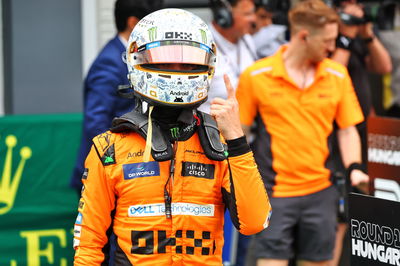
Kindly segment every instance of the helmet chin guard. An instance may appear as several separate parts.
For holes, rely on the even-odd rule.
[[[212,35],[207,26],[200,18],[187,11],[179,9],[162,9],[148,15],[138,22],[131,34],[128,42],[126,63],[128,68],[128,77],[136,96],[151,105],[178,107],[186,108],[198,106],[207,99],[209,86],[214,73],[214,69],[216,61],[216,48]],[[185,66],[177,69],[166,67],[171,64]]]

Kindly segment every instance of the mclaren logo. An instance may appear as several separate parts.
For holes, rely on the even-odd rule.
[[[31,157],[32,153],[31,149],[25,146],[20,149],[20,156],[21,158],[15,171],[12,176],[13,155],[13,149],[17,144],[17,138],[13,135],[8,135],[5,139],[5,143],[7,148],[6,155],[3,168],[2,175],[0,182],[0,216],[8,212],[12,209],[21,179],[22,175],[25,165],[26,161]]]

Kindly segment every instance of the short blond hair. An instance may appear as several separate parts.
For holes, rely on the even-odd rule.
[[[320,0],[305,0],[297,3],[289,12],[289,21],[291,32],[294,33],[301,29],[318,30],[322,28],[327,24],[339,22],[339,17],[335,10],[330,7]]]

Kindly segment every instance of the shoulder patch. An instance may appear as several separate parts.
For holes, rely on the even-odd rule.
[[[252,77],[253,76],[254,76],[264,72],[271,71],[273,69],[272,66],[267,66],[269,67],[264,67],[260,69],[255,70],[250,73]]]
[[[97,136],[93,139],[93,142],[99,157],[101,161],[104,166],[114,164],[116,164],[115,155],[115,148],[114,144],[116,135],[111,133],[108,131],[104,133]]]
[[[115,156],[115,148],[113,143],[111,146],[109,146],[101,158],[102,163],[106,166],[107,165],[115,164],[116,163]]]
[[[328,72],[337,76],[340,78],[344,78],[344,74],[334,69],[327,67],[325,70]]]
[[[111,132],[107,131],[107,132],[97,135],[93,140],[94,143],[101,152],[105,152],[111,145],[114,141],[113,141],[115,138]]]

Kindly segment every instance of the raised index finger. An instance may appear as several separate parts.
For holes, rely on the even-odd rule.
[[[227,98],[230,99],[234,99],[236,98],[235,93],[235,91],[232,86],[228,76],[227,74],[224,74],[223,79],[224,77],[224,81],[226,88],[227,94]]]

